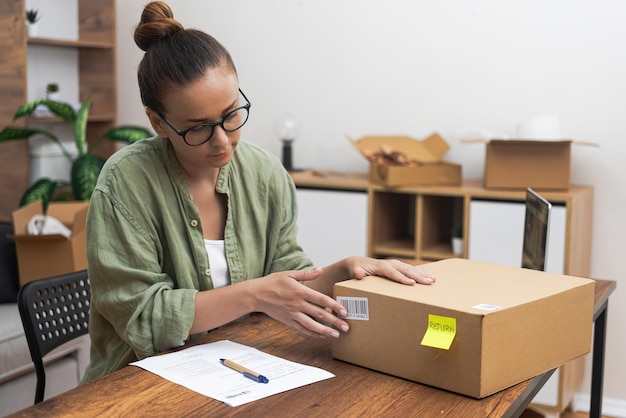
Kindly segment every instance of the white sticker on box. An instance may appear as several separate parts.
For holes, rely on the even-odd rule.
[[[473,308],[482,310],[491,311],[501,308],[500,306],[490,304],[482,303],[480,304],[474,305]]]
[[[368,299],[361,297],[342,297],[337,297],[337,301],[345,307],[348,313],[345,319],[364,320],[369,320],[369,312]]]

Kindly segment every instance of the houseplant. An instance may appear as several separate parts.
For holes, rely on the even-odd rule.
[[[26,19],[28,31],[28,35],[32,37],[33,37],[37,35],[37,23],[39,20],[41,16],[39,14],[37,9],[30,9],[26,11]]]
[[[451,230],[451,240],[452,250],[453,254],[458,256],[462,255],[463,251],[463,228],[461,224],[456,224]]]
[[[88,200],[91,196],[99,174],[104,163],[103,159],[91,154],[103,138],[130,144],[153,135],[147,128],[127,125],[114,128],[106,132],[88,151],[86,133],[88,114],[91,102],[89,97],[76,112],[68,103],[42,99],[33,101],[19,107],[13,118],[15,120],[32,115],[38,106],[45,106],[52,113],[70,124],[74,135],[75,144],[79,154],[75,158],[65,147],[58,137],[45,130],[19,127],[6,127],[0,133],[0,142],[15,140],[23,140],[35,135],[43,135],[58,145],[63,154],[71,163],[71,197],[75,200]],[[54,196],[57,186],[64,184],[48,178],[42,178],[29,187],[21,198],[20,206],[41,199],[45,209]]]
[[[51,100],[58,100],[59,92],[59,87],[58,83],[57,83],[51,82],[53,83],[48,83],[46,86],[46,99]]]
[[[40,18],[40,16],[37,9],[30,9],[26,11],[26,19],[29,24],[33,24],[38,22]]]

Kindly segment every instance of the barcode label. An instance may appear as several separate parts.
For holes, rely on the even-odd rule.
[[[363,320],[369,320],[369,314],[368,299],[360,297],[337,297],[337,301],[345,307],[348,312],[346,319]]]

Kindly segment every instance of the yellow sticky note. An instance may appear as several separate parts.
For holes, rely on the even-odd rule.
[[[420,344],[422,345],[447,350],[449,349],[456,335],[456,318],[447,317],[429,314],[428,321],[428,327]]]

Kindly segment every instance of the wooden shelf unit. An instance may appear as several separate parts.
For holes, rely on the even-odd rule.
[[[92,144],[105,132],[116,125],[117,111],[116,36],[116,0],[78,0],[78,40],[55,39],[42,37],[28,38],[25,20],[25,0],[0,0],[0,47],[3,51],[0,61],[0,92],[3,98],[0,102],[0,130],[9,125],[25,126],[27,120],[12,121],[15,111],[28,101],[28,46],[72,48],[78,51],[78,88],[80,103],[90,97],[92,101],[87,128],[88,141]],[[28,186],[29,168],[29,153],[27,141],[13,141],[0,144],[0,220],[10,220],[12,211],[18,207],[19,199]],[[115,144],[109,141],[102,141],[94,153],[105,158],[111,155],[115,150]],[[46,122],[55,123],[59,119],[51,118],[37,118],[37,122]]]
[[[463,251],[461,257],[468,258],[468,248],[470,205],[473,200],[524,202],[525,190],[503,190],[485,189],[480,180],[464,180],[461,186],[416,186],[396,188],[389,188],[369,183],[365,174],[331,172],[331,174],[311,170],[291,173],[296,186],[324,190],[361,190],[368,193],[368,233],[367,254],[372,257],[388,257],[409,258],[431,261],[454,257],[450,242],[451,229],[457,224],[461,224],[463,231]],[[584,185],[572,185],[568,191],[538,191],[553,204],[562,204],[566,208],[565,255],[563,273],[586,277],[590,276],[593,198],[593,187]]]
[[[467,180],[459,187],[443,186],[405,187],[391,189],[376,185],[369,185],[368,190],[369,215],[368,220],[368,255],[372,257],[385,257],[412,258],[425,261],[434,261],[458,256],[453,254],[450,241],[452,228],[458,224],[462,225],[463,233],[463,252],[460,257],[468,258],[468,238],[472,232],[469,228],[470,204],[473,199],[521,202],[525,201],[525,190],[490,190],[483,188],[479,180]],[[552,203],[564,205],[567,214],[565,259],[563,273],[588,277],[590,273],[591,235],[593,196],[593,187],[574,185],[567,191],[541,191],[542,195]]]

